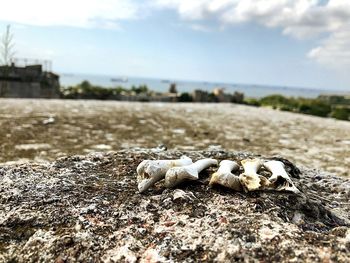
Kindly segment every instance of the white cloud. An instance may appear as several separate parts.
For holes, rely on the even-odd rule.
[[[319,0],[200,0],[156,0],[159,7],[176,9],[183,20],[196,20],[215,19],[225,25],[233,25],[243,23],[255,23],[267,27],[276,28],[280,28],[283,34],[291,36],[298,39],[311,38],[322,35],[324,39],[321,44],[310,51],[307,56],[312,59],[325,65],[334,66],[335,62],[339,66],[346,66],[350,65],[350,60],[349,56],[350,48],[350,0],[330,0],[326,2]]]
[[[134,0],[29,0],[0,0],[0,20],[10,22],[29,25],[48,26],[68,26],[88,28],[94,27],[105,28],[118,28],[118,21],[125,19],[135,19],[138,15],[140,5],[132,1]]]
[[[192,20],[205,19],[212,15],[215,15],[233,4],[233,3],[239,1],[231,0],[156,0],[155,5],[162,8],[172,8],[177,9],[178,12],[183,19]]]
[[[202,32],[210,32],[213,30],[207,26],[199,24],[191,24],[190,27],[192,30]]]
[[[234,25],[244,23],[254,23],[271,28],[280,28],[283,34],[299,39],[310,38],[321,36],[323,39],[318,46],[312,49],[306,56],[322,64],[333,66],[335,60],[338,65],[349,66],[350,36],[349,32],[350,24],[350,0],[222,0],[97,0],[0,0],[0,20],[27,25],[54,26],[70,26],[88,28],[95,28],[118,29],[121,20],[136,19],[148,12],[166,8],[176,10],[182,19],[189,22],[188,26],[194,30],[205,31],[211,30],[213,28],[204,27],[202,21],[213,20],[225,27],[229,25]]]
[[[321,43],[321,45],[313,49],[308,53],[308,57],[315,60],[321,64],[327,65],[338,69],[343,70],[345,65],[349,72],[350,68],[350,26],[345,26],[338,30],[337,30]]]

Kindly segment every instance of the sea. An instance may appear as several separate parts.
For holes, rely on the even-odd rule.
[[[133,86],[146,85],[151,90],[159,92],[167,92],[171,83],[176,83],[177,91],[180,92],[191,92],[197,89],[211,92],[216,87],[224,88],[226,93],[231,93],[235,91],[242,92],[246,97],[255,98],[259,98],[273,94],[280,94],[286,96],[294,97],[315,98],[322,94],[349,94],[349,92],[343,91],[328,90],[308,88],[294,87],[248,84],[216,82],[196,81],[150,78],[115,76],[102,75],[82,74],[60,74],[60,81],[61,85],[66,87],[78,84],[85,80],[89,81],[92,84],[110,88],[120,86],[126,88],[130,88]]]

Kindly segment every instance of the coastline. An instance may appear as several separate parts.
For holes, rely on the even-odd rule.
[[[342,95],[346,94],[346,91],[338,90],[331,90],[302,87],[289,87],[281,85],[271,85],[239,83],[216,82],[198,81],[184,80],[170,79],[165,82],[164,79],[139,77],[129,77],[127,82],[114,82],[110,80],[117,76],[107,75],[79,74],[61,74],[60,81],[62,86],[66,87],[69,86],[73,86],[78,84],[85,80],[89,81],[92,84],[108,88],[109,87],[122,86],[125,88],[130,88],[133,86],[147,85],[151,89],[157,92],[166,92],[169,87],[169,83],[176,83],[179,92],[191,92],[197,89],[206,91],[210,91],[218,87],[225,88],[227,92],[235,92],[233,91],[243,92],[247,97],[258,98],[273,94],[282,94],[285,96],[301,97],[310,98],[315,98],[322,94],[338,94]]]

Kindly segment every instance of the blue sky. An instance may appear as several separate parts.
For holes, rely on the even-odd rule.
[[[224,82],[263,84],[350,90],[350,1],[345,0],[318,1],[314,0],[176,0],[135,1],[129,0],[60,0],[45,1],[41,0],[16,0],[8,1],[0,0],[5,8],[0,9],[0,28],[3,32],[7,24],[11,24],[15,37],[17,57],[48,59],[53,60],[53,68],[56,72],[119,75]],[[24,5],[22,12],[17,9],[18,5]]]

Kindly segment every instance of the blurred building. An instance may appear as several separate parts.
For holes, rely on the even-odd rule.
[[[240,104],[244,102],[244,93],[240,93],[242,92],[235,91],[232,96],[231,102],[236,103],[240,103]]]
[[[178,93],[176,83],[171,83],[169,87],[169,93],[172,93],[177,94]]]
[[[194,90],[192,96],[193,98],[193,102],[208,102],[209,100],[209,95],[207,91],[199,90]]]
[[[0,66],[0,97],[11,98],[60,98],[59,81],[59,76],[47,70],[47,65],[46,61],[42,64],[38,64],[26,65],[20,66],[14,63],[10,65],[6,65]],[[45,70],[43,70],[43,64]]]
[[[223,88],[215,88],[213,91],[214,96],[215,96],[217,101],[220,102],[231,102],[232,97],[231,95],[224,92],[225,89]]]

